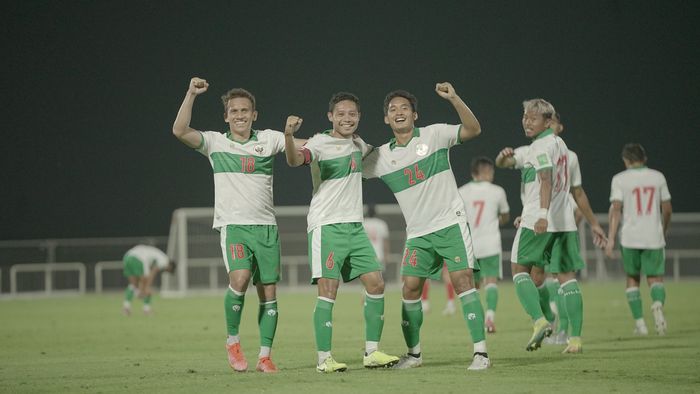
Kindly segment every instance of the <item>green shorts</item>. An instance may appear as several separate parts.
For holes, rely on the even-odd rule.
[[[482,278],[496,278],[500,279],[503,277],[502,266],[502,258],[501,254],[496,254],[498,255],[494,255],[476,259],[480,267],[480,271],[474,273],[474,279],[475,283],[479,282]]]
[[[401,270],[402,275],[440,280],[443,263],[447,266],[448,271],[452,272],[472,268],[475,272],[479,270],[479,264],[474,257],[470,231],[467,223],[458,223],[428,234],[415,238],[411,238],[406,241]]]
[[[144,268],[143,264],[137,257],[129,255],[124,255],[123,262],[124,266],[123,271],[124,276],[128,278],[133,276],[140,277],[144,276]]]
[[[530,266],[533,265],[545,268],[547,272],[555,273],[564,273],[577,271],[585,267],[585,264],[579,253],[579,241],[577,231],[563,232],[548,232],[541,234],[535,234],[533,230],[521,227],[516,232],[512,249],[511,262],[522,265]]]
[[[324,278],[340,280],[341,276],[344,282],[349,282],[366,273],[383,270],[374,249],[366,233],[362,223],[340,223],[323,225],[308,233],[308,252],[312,276],[311,283],[316,284],[319,278]]]
[[[220,241],[227,272],[244,269],[252,271],[253,283],[269,284],[276,283],[281,279],[280,270],[281,251],[277,225],[227,225],[220,228]]]
[[[664,248],[654,249],[642,249],[626,248],[621,246],[621,251],[624,269],[627,275],[632,276],[637,276],[641,273],[647,276],[663,276],[665,272],[665,252]]]

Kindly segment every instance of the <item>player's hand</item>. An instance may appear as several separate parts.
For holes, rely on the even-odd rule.
[[[503,158],[513,157],[514,155],[514,149],[511,147],[505,147],[499,152],[498,156],[505,157]]]
[[[207,91],[207,90],[209,86],[208,82],[204,79],[196,77],[193,77],[190,82],[188,91],[192,94],[197,95],[201,94]]]
[[[297,131],[298,131],[303,121],[303,119],[297,116],[291,115],[287,117],[287,119],[285,127],[285,132],[284,130],[285,135],[292,135]]]
[[[605,247],[605,253],[608,258],[612,258],[613,256],[613,251],[615,242],[614,239],[608,239],[606,244]]]
[[[546,232],[548,226],[548,222],[546,218],[541,218],[536,221],[536,222],[534,226],[534,230],[535,234],[541,234]]]
[[[448,82],[443,82],[441,83],[437,83],[435,89],[436,93],[441,97],[445,99],[450,100],[456,97],[456,92],[452,85]]]
[[[513,224],[516,229],[518,229],[520,226],[522,219],[522,218],[523,217],[519,216],[515,218]]]
[[[591,229],[593,240],[594,245],[599,248],[603,249],[605,248],[607,243],[608,243],[608,240],[604,231],[603,230],[600,226],[601,225],[594,225],[596,226],[591,226]]]

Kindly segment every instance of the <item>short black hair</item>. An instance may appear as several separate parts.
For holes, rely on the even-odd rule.
[[[252,93],[245,89],[241,88],[233,88],[225,93],[221,98],[225,111],[228,111],[228,104],[229,100],[236,98],[247,98],[251,102],[252,106],[252,110],[255,111],[256,109],[256,101],[255,97]]]
[[[348,100],[353,102],[356,104],[358,112],[360,112],[360,103],[359,99],[355,94],[348,92],[339,92],[332,95],[329,103],[329,107],[328,112],[332,113],[334,109],[336,104],[342,101]]]
[[[471,174],[476,176],[479,172],[479,168],[482,166],[489,166],[494,167],[494,163],[493,160],[485,156],[477,156],[472,160],[471,165]]]
[[[622,152],[622,157],[632,162],[640,162],[645,163],[647,160],[647,156],[645,150],[641,144],[637,143],[629,143],[624,145]]]
[[[400,97],[404,98],[408,100],[411,106],[413,112],[417,112],[417,99],[414,95],[407,91],[403,90],[394,90],[386,95],[383,105],[384,115],[387,115],[388,111],[389,104],[395,97]]]

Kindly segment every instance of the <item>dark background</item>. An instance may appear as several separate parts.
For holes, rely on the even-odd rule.
[[[595,211],[606,212],[610,178],[623,168],[619,152],[626,141],[642,142],[650,157],[649,166],[666,174],[676,211],[698,211],[697,157],[699,114],[700,7],[698,2],[564,1],[541,2],[409,1],[279,1],[8,1],[0,5],[3,83],[2,96],[1,214],[0,239],[17,239],[167,234],[171,213],[176,207],[213,205],[213,182],[208,160],[175,140],[170,129],[192,75],[208,79],[211,90],[196,100],[192,127],[203,130],[225,130],[220,95],[231,87],[245,87],[257,95],[259,118],[254,127],[282,129],[287,115],[294,113],[306,119],[299,135],[307,137],[329,126],[325,113],[330,95],[340,89],[354,92],[362,99],[361,133],[368,142],[379,145],[392,136],[383,122],[381,105],[386,92],[401,87],[419,96],[419,125],[459,122],[453,108],[433,92],[435,82],[450,81],[479,118],[483,132],[479,138],[451,150],[451,163],[459,183],[467,182],[469,161],[479,153],[493,158],[502,147],[527,144],[520,124],[522,100],[539,96],[550,100],[563,115],[566,143],[579,154],[585,187]],[[309,170],[288,168],[282,155],[276,162],[275,201],[277,205],[308,205],[311,195]],[[506,188],[513,213],[520,211],[517,171],[497,171],[496,182]],[[380,181],[365,182],[365,201],[394,203],[394,197]]]

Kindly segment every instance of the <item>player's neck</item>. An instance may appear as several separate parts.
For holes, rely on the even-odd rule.
[[[240,133],[232,130],[230,130],[229,134],[229,138],[237,142],[244,142],[249,140],[252,132],[253,131],[249,129],[249,130]]]
[[[407,127],[407,129],[395,130],[393,130],[395,137],[396,143],[399,145],[405,145],[412,139],[413,135],[413,128],[408,129]]]

